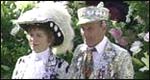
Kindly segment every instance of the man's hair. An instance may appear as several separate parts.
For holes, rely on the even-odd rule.
[[[103,21],[105,22],[107,28],[107,25],[108,21],[104,20],[100,21],[98,22],[100,22],[100,26],[101,26]]]

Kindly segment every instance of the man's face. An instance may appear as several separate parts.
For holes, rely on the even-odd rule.
[[[102,23],[98,21],[93,22],[84,24],[81,24],[81,33],[85,43],[90,47],[93,47],[95,46],[99,43],[99,41],[100,43],[103,38],[105,34],[106,28],[105,22],[102,21]]]

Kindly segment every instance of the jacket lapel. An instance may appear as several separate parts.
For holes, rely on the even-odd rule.
[[[116,51],[113,46],[111,42],[108,40],[104,49],[104,57],[103,55],[104,61],[105,61],[109,64],[107,66],[108,68],[106,77],[109,78],[113,79],[115,77],[115,73],[116,69],[115,71],[117,64],[116,66],[114,60],[116,56],[117,56]]]

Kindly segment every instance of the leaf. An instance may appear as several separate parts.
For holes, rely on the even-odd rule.
[[[145,57],[142,57],[141,60],[146,66],[147,67],[149,68],[149,56],[146,51],[144,54]]]
[[[132,58],[133,62],[138,65],[141,66],[145,65],[138,59],[133,57]]]
[[[145,73],[138,71],[137,72],[136,70],[134,79],[148,79],[149,77],[149,73],[148,75],[145,71]]]
[[[10,70],[10,67],[9,67],[5,65],[1,65],[1,69],[2,68],[7,71]]]

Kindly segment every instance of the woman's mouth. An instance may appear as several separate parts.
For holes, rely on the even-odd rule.
[[[33,44],[33,46],[38,46],[38,44]]]

